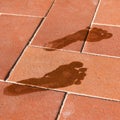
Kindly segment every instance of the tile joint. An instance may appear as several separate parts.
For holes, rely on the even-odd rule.
[[[58,112],[55,120],[59,120],[60,118],[60,116],[64,107],[65,104],[69,93],[65,93],[64,97],[59,110]]]
[[[92,19],[90,25],[89,24],[89,29],[84,40],[82,47],[80,50],[80,52],[82,52],[86,43],[89,32],[92,26],[94,20],[98,11],[101,1],[102,0],[99,0],[96,6],[96,9]]]
[[[25,50],[29,45],[31,43],[32,39],[36,34],[36,33],[43,22],[46,17],[50,11],[55,1],[56,0],[53,0],[53,2],[50,7],[44,18],[41,19],[38,25],[30,38],[28,42],[25,46],[23,50],[21,52],[19,56],[15,62],[10,69],[4,79],[6,81],[9,77],[12,71],[15,67],[22,55],[23,55]]]

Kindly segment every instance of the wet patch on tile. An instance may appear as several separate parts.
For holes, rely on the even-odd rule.
[[[85,0],[74,0],[76,1],[66,0],[62,1],[56,0],[45,21],[38,32],[34,39],[32,43],[32,45],[34,45],[53,48],[58,49],[64,49],[69,50],[80,51],[80,50],[88,32],[88,28],[86,27],[90,26],[90,25],[92,18],[94,15],[95,10],[97,6],[98,0],[90,1],[92,0],[83,1]]]
[[[62,65],[57,68],[54,70],[50,72],[45,74],[43,77],[39,78],[32,78],[19,81],[17,82],[21,83],[34,85],[41,86],[48,88],[61,88],[70,86],[74,84],[76,85],[80,85],[82,82],[82,81],[86,75],[85,73],[87,70],[87,68],[82,67],[83,65],[83,63],[76,61],[73,62],[69,64]]]
[[[113,36],[112,33],[110,33],[107,31],[97,27],[93,27],[93,29],[92,27],[89,33],[89,28],[84,29],[77,32],[73,34],[69,35],[57,40],[46,43],[45,43],[44,47],[48,47],[43,49],[51,51],[58,49],[64,48],[65,46],[69,46],[68,45],[73,43],[74,42],[80,41],[84,41],[85,38],[88,33],[87,42],[98,42],[104,39],[108,39],[112,37]]]
[[[99,54],[107,55],[112,56],[120,56],[120,48],[119,35],[120,31],[119,33],[120,28],[119,27],[105,26],[97,25],[93,25],[93,28],[88,35],[87,40],[84,47],[83,52],[83,53],[85,52]],[[94,30],[94,27],[100,28],[98,29],[95,28]],[[92,32],[93,31],[95,32]],[[97,41],[99,42],[96,42]]]
[[[21,85],[13,84],[6,83],[0,82],[0,92],[1,90],[0,99],[0,117],[2,120],[11,119],[18,119],[19,117],[19,120],[33,119],[37,120],[38,119],[44,120],[42,119],[46,118],[44,119],[48,118],[51,120],[55,120],[57,116],[59,110],[63,99],[64,97],[64,93],[41,89],[39,88],[30,87]]]
[[[49,42],[44,44],[43,47],[48,47],[44,49],[48,50],[52,50],[66,48],[64,47],[68,46],[73,43],[80,41],[84,41],[86,37],[86,36],[88,33],[89,29],[87,28],[82,30],[81,30],[72,34],[66,36],[62,38]]]
[[[119,59],[101,57],[89,55],[87,55],[75,53],[58,51],[47,51],[43,49],[41,49],[37,47],[29,47],[25,53],[24,54],[21,60],[18,64],[15,69],[7,80],[19,82],[27,84],[32,84],[38,86],[43,86],[48,88],[52,88],[61,90],[68,91],[81,94],[84,94],[96,96],[109,98],[116,99],[120,99],[120,94],[119,90],[120,86],[119,77],[120,79],[120,74],[119,69],[120,63]]]
[[[113,36],[112,33],[110,33],[106,30],[96,27],[95,27],[91,28],[91,29],[89,33],[87,38],[87,42],[98,42],[103,40],[104,39],[108,39],[112,37]]]
[[[3,91],[4,95],[11,96],[18,96],[28,94],[35,92],[46,91],[47,89],[38,88],[26,86],[27,85],[25,85],[11,84],[7,86],[6,86]]]

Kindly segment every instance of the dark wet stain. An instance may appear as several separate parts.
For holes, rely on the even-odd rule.
[[[83,80],[86,75],[87,68],[85,68],[83,67],[83,63],[78,61],[74,61],[76,62],[73,62],[69,64],[62,65],[60,66],[54,70],[44,75],[43,77],[39,78],[32,78],[24,80],[18,81],[20,83],[29,84],[33,85],[40,86],[48,88],[61,88],[73,85],[73,84],[76,85],[80,85],[82,80]],[[4,94],[8,95],[12,94],[10,95],[17,95],[29,93],[33,92],[40,91],[39,89],[35,89],[34,87],[34,89],[30,87],[14,85],[11,85],[7,87],[4,90]],[[42,91],[44,90],[42,89],[41,89]]]
[[[107,32],[107,31],[100,28],[92,28],[88,36],[87,41],[90,42],[96,42],[100,41],[104,39],[107,39],[112,37],[112,34]]]
[[[24,94],[33,93],[31,92],[36,92],[45,91],[45,89],[44,89],[33,87],[28,86],[24,85],[13,84],[11,85],[10,85],[5,88],[4,89],[4,94],[10,96],[16,96]]]
[[[87,40],[89,42],[95,42],[100,41],[104,39],[108,39],[108,38],[112,37],[112,34],[107,32],[107,31],[100,28],[97,28],[95,27],[90,30],[90,33],[89,30],[89,27],[87,27],[87,28],[74,33],[59,39],[49,42],[44,45],[44,47],[48,47],[44,49],[50,51],[53,51],[54,50],[63,48],[75,42],[80,41],[84,41],[88,33],[88,31],[89,33],[88,37]]]

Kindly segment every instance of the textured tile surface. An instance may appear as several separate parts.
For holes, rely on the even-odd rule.
[[[16,60],[18,56],[19,56],[26,44],[29,40],[33,33],[39,23],[41,19],[39,18],[23,17],[11,16],[1,15],[0,18],[0,78],[3,79],[5,79],[4,78]]]
[[[98,23],[109,24],[120,25],[120,15],[119,13],[120,9],[120,1],[118,0],[101,0],[101,3],[97,13],[97,15],[94,22]]]
[[[120,72],[119,67],[120,69],[120,63],[119,59],[108,58],[89,55],[87,55],[75,53],[58,51],[47,51],[39,48],[29,47],[11,75],[10,74],[9,80],[11,80],[28,84],[32,84],[40,86],[48,87],[52,88],[61,89],[67,91],[75,92],[79,93],[103,97],[111,98],[116,99],[120,99],[120,79],[119,81],[120,76]]]
[[[120,28],[118,27],[104,26],[98,25],[93,25],[93,27],[90,32],[87,38],[87,42],[86,42],[84,47],[83,52],[87,52],[99,54],[102,54],[114,56],[120,56],[120,41],[119,43]]]
[[[54,0],[19,0],[21,1],[17,0],[11,0],[13,1],[7,0],[3,0],[5,1],[0,1],[0,12],[2,13],[6,13],[19,14],[28,15],[43,16],[46,14],[51,5],[53,1]]]
[[[60,49],[75,50],[80,51],[82,44],[85,38],[87,33],[87,29],[86,29],[90,24],[94,13],[98,2],[98,0],[74,0],[56,0],[56,1],[45,21],[37,34],[32,44],[35,45],[43,46],[53,48]]]
[[[49,117],[49,120],[55,120],[56,117],[63,98],[64,97],[64,93],[55,92],[53,91],[49,91],[41,89],[24,86],[16,85],[14,84],[0,83],[0,92],[1,90],[0,97],[0,119],[3,120],[24,120],[47,120]]]
[[[60,120],[119,120],[120,116],[120,112],[119,107],[120,109],[120,102],[109,101],[103,100],[92,98],[77,96],[73,95],[69,95],[62,112],[60,118]]]
[[[120,12],[120,4],[119,0],[23,0],[0,0],[0,80],[0,92],[0,120],[119,120],[120,116],[120,57],[120,45],[119,41],[120,17],[119,10]],[[43,89],[40,86],[50,88],[53,90]],[[20,53],[26,48],[22,55]],[[90,28],[89,35],[87,33]],[[57,49],[65,49],[63,50],[55,50]],[[104,54],[104,58],[100,56]],[[25,85],[17,85],[21,83]],[[96,56],[91,54],[97,54]],[[15,68],[12,68],[13,64]],[[6,79],[9,81],[4,81]],[[34,86],[39,86],[38,88]],[[65,97],[66,94],[69,95]],[[34,39],[30,38],[34,37]]]

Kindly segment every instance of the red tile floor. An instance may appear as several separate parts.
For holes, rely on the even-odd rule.
[[[8,0],[0,1],[0,78],[0,88],[1,92],[0,97],[0,120],[74,120],[120,120],[120,44],[119,40],[120,28],[120,16],[119,12],[120,1],[110,0],[109,1],[103,0],[31,0],[25,0],[21,2],[17,0],[12,1]]]

